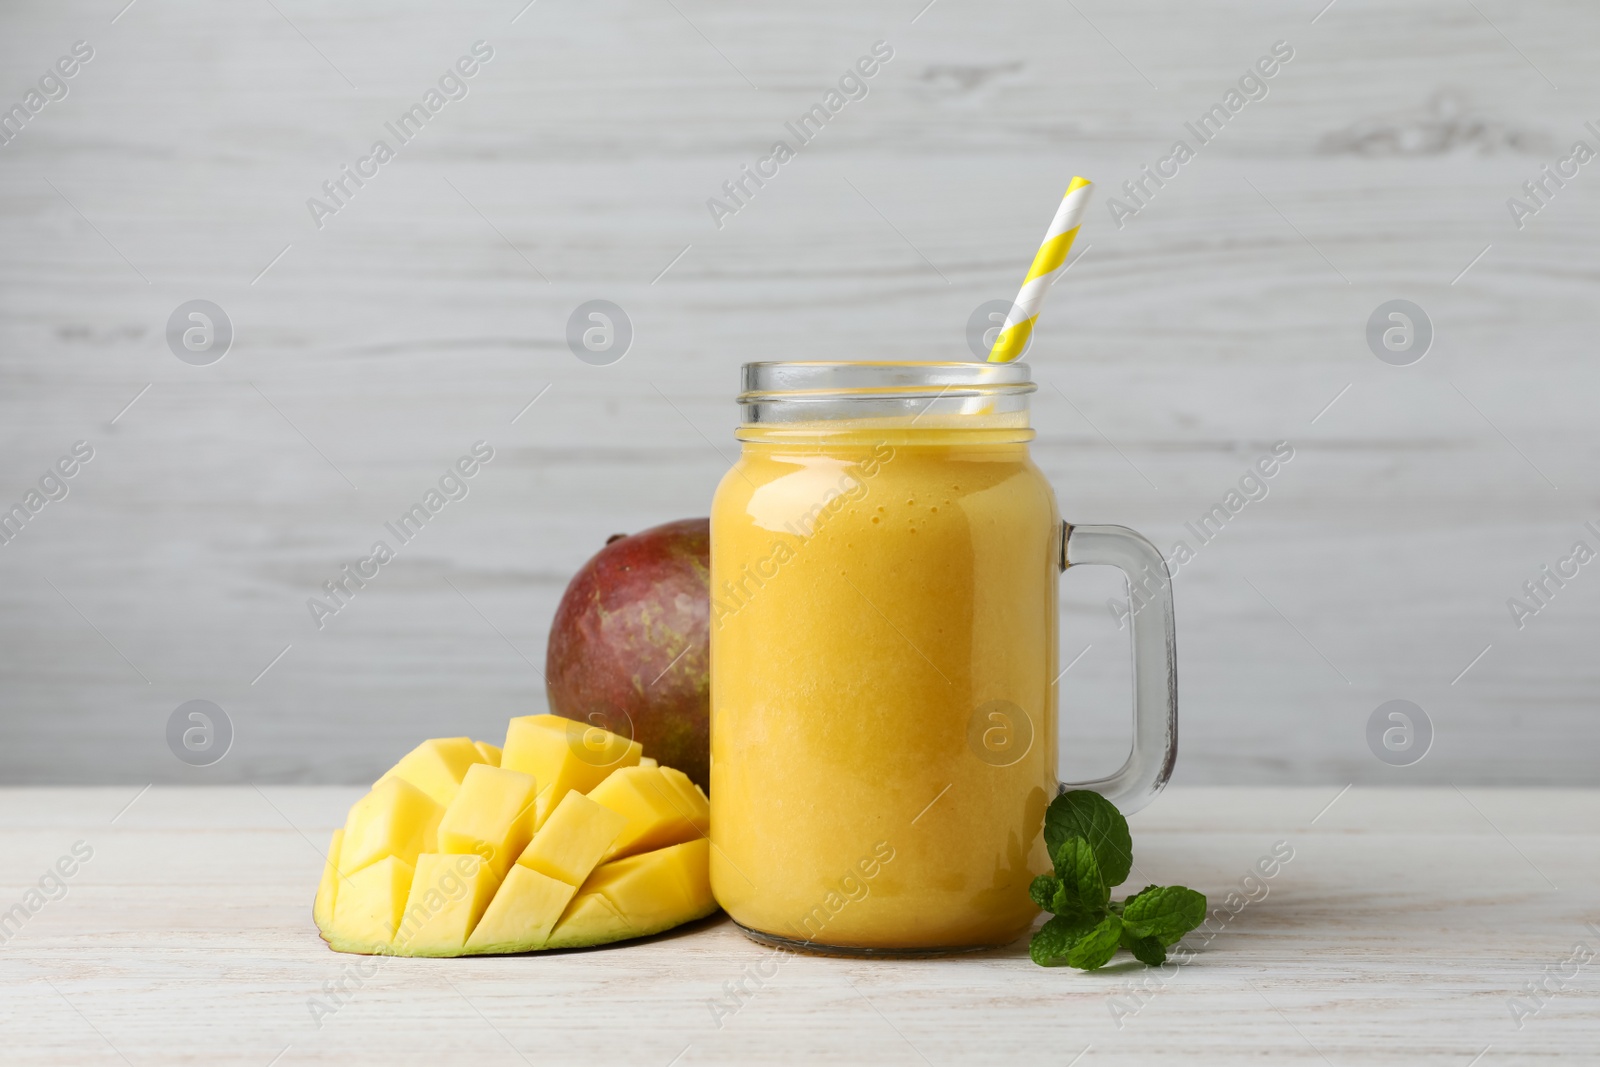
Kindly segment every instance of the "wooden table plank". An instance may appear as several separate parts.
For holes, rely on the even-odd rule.
[[[1021,944],[969,957],[922,961],[850,961],[777,955],[748,941],[723,917],[636,946],[470,961],[380,960],[328,952],[308,916],[323,842],[357,791],[306,787],[186,789],[155,786],[124,811],[134,789],[13,789],[0,792],[0,906],[10,907],[78,840],[94,850],[60,899],[45,903],[0,950],[0,1026],[7,1064],[118,1062],[200,1064],[433,1063],[481,1058],[485,1063],[896,1063],[1041,1062],[1135,1064],[1171,1056],[1189,1063],[1434,1064],[1464,1067],[1487,1047],[1483,1067],[1589,1055],[1600,1045],[1600,983],[1590,962],[1517,1028],[1510,999],[1568,958],[1577,943],[1600,949],[1600,913],[1600,791],[1483,789],[1177,788],[1133,820],[1138,879],[1186,883],[1207,893],[1215,909],[1280,840],[1294,856],[1203,944],[1192,962],[1164,973],[1124,963],[1093,974],[1035,968]]]

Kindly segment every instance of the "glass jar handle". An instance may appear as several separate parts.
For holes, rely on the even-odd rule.
[[[1061,790],[1090,789],[1103,795],[1127,815],[1141,809],[1163,789],[1172,772],[1177,752],[1177,685],[1174,617],[1170,575],[1162,555],[1150,541],[1132,529],[1114,525],[1075,525],[1062,523],[1061,570],[1080,565],[1109,565],[1119,568],[1128,580],[1131,600],[1129,610],[1133,659],[1133,745],[1124,766],[1110,776],[1085,782],[1061,784]]]

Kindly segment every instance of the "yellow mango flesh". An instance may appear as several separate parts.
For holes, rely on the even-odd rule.
[[[709,844],[703,835],[708,812],[704,795],[680,772],[644,759],[637,743],[557,716],[528,716],[511,722],[505,750],[463,739],[440,739],[418,746],[352,807],[345,826],[333,834],[313,908],[314,920],[333,950],[415,956],[455,956],[588,946],[655,934],[717,910],[709,888]],[[447,806],[436,802],[452,781],[455,789]],[[543,768],[551,777],[541,780],[524,768]]]
[[[502,751],[498,746],[482,741],[473,742],[482,757],[483,761],[497,767],[500,765]]]
[[[633,926],[602,894],[590,893],[577,898],[567,910],[548,937],[545,948],[579,947],[639,936],[645,932]]]
[[[682,810],[700,834],[709,836],[710,816],[709,802],[704,792],[688,776],[678,769],[670,767],[662,767],[661,772],[667,783],[675,789],[683,802]]]
[[[690,818],[687,804],[677,788],[668,782],[660,768],[631,767],[615,771],[588,794],[589,799],[625,817],[626,827],[611,846],[608,858],[619,858],[664,847],[699,836]]]
[[[428,956],[452,956],[461,954],[467,938],[481,918],[500,884],[490,864],[478,855],[426,853],[419,856],[397,933],[393,940],[393,951],[398,954]]]
[[[596,869],[580,890],[583,895],[600,894],[631,924],[643,932],[654,932],[682,922],[681,915],[704,915],[715,909],[709,882],[709,838],[697,839],[604,864]]]
[[[484,762],[484,757],[473,741],[465,737],[427,740],[421,743],[384,774],[380,781],[392,777],[401,778],[427,794],[440,806],[448,806],[454,798],[469,767],[474,764]]]
[[[469,768],[459,792],[439,823],[437,837],[439,853],[478,854],[487,859],[498,882],[526,847],[532,835],[536,789],[535,779],[530,775],[481,763]]]
[[[717,909],[709,881],[709,839],[702,838],[612,862],[596,869],[550,934],[545,948],[577,947],[651,935],[708,915]]]
[[[575,886],[536,871],[519,863],[513,866],[479,922],[465,943],[465,952],[470,954],[517,952],[544,947],[550,932],[577,891]]]
[[[350,810],[343,834],[339,870],[347,876],[386,857],[397,857],[412,866],[420,853],[436,851],[437,829],[445,810],[417,787],[400,778],[385,778],[378,783]]]
[[[627,819],[616,812],[577,792],[568,792],[541,826],[517,861],[521,865],[576,887],[582,884],[625,828]]]
[[[413,865],[392,855],[377,861],[343,878],[335,904],[329,939],[333,947],[346,951],[367,952],[387,951],[399,924],[412,880]]]
[[[642,745],[611,733],[555,715],[536,715],[515,718],[510,721],[500,763],[502,768],[531,774],[539,782],[542,793],[536,819],[540,826],[569,790],[587,793],[618,768],[637,765],[642,754]]]

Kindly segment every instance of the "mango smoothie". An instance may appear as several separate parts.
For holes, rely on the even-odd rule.
[[[1027,896],[1032,876],[1050,869],[1040,833],[1045,808],[1056,792],[1056,602],[1061,530],[1053,492],[1027,453],[1033,435],[1024,413],[790,423],[741,427],[742,456],[717,489],[712,515],[711,758],[711,880],[717,900],[746,930],[769,939],[849,952],[950,950],[1007,944],[1024,934],[1039,911]]]

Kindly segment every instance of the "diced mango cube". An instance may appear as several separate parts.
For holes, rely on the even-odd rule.
[[[636,767],[617,770],[588,793],[589,799],[626,817],[627,825],[611,846],[606,858],[615,859],[668,846],[699,836],[680,791],[668,782],[661,768]]]
[[[394,942],[394,950],[399,954],[425,956],[459,955],[468,935],[479,921],[500,883],[490,864],[478,855],[426,853],[419,856],[406,904]]]
[[[374,952],[387,950],[398,927],[407,898],[414,870],[411,864],[395,856],[389,856],[346,876],[337,894],[330,940],[335,946],[347,950]]]
[[[530,774],[536,778],[544,795],[536,812],[536,825],[541,825],[569,790],[587,793],[618,768],[637,765],[642,753],[641,745],[613,733],[559,716],[545,714],[510,719],[500,767]]]
[[[685,917],[707,914],[715,908],[709,881],[709,839],[698,837],[691,841],[609,862],[597,868],[581,888],[582,895],[597,893],[605,897],[635,928],[652,932],[685,921]]]
[[[438,826],[438,852],[457,854],[477,854],[487,859],[497,881],[505,876],[508,869],[522,853],[532,836],[536,796],[535,779],[528,774],[480,763],[469,768],[456,798],[445,812]]]
[[[411,867],[421,852],[435,851],[436,834],[444,809],[420,789],[403,779],[391,777],[381,780],[351,808],[344,830],[339,869],[346,876],[386,857],[395,856]]]
[[[484,758],[469,737],[432,739],[422,742],[385,773],[379,781],[392,777],[403,779],[429,795],[437,804],[447,807],[454,798],[469,767],[474,764],[484,762]]]
[[[553,810],[552,798],[557,796],[555,789],[548,786],[540,790],[536,800],[534,826],[536,830],[543,825]]]
[[[319,929],[325,933],[331,925],[336,901],[339,880],[338,863],[344,831],[340,828],[333,831],[324,867],[314,901],[313,918]]]
[[[574,886],[581,885],[627,825],[626,817],[577,792],[568,792],[544,822],[518,860],[519,864]]]
[[[500,765],[502,751],[499,747],[485,741],[475,741],[474,744],[485,762],[497,767]]]
[[[710,818],[709,802],[704,792],[688,776],[678,769],[664,766],[660,771],[669,785],[673,786],[683,801],[682,810],[701,834],[709,836]]]
[[[587,893],[573,901],[549,935],[545,947],[552,948],[580,947],[636,936],[643,932],[634,926],[600,893]]]
[[[519,864],[513,866],[465,943],[465,951],[471,953],[521,952],[543,947],[547,937],[577,890],[574,886]]]

